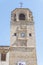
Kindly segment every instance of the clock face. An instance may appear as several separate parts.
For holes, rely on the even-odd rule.
[[[21,34],[21,37],[25,37],[25,33],[23,31]]]

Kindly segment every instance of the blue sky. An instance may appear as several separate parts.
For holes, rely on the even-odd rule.
[[[36,40],[36,44],[37,58],[37,64],[39,65],[43,65],[43,0],[0,0],[0,45],[10,45],[10,19],[11,11],[16,8],[19,8],[20,6],[20,4],[18,3],[22,2],[23,3],[23,7],[28,8],[33,12],[34,20],[35,24],[35,28]]]

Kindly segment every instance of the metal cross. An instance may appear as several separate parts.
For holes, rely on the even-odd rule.
[[[23,4],[21,1],[20,4],[21,9]]]

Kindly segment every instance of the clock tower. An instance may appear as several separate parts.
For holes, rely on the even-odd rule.
[[[10,60],[10,65],[37,65],[36,52],[36,45],[35,36],[34,23],[32,12],[31,13],[30,9],[26,8],[17,8],[11,12],[11,16],[10,29],[10,57],[8,58],[10,58],[9,62]]]

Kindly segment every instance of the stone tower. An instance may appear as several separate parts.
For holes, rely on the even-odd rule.
[[[10,60],[8,61],[10,61],[10,65],[37,65],[36,52],[36,47],[35,36],[34,23],[32,12],[27,8],[17,8],[11,12],[11,18],[10,31],[11,32],[10,35],[10,58],[9,56]]]

